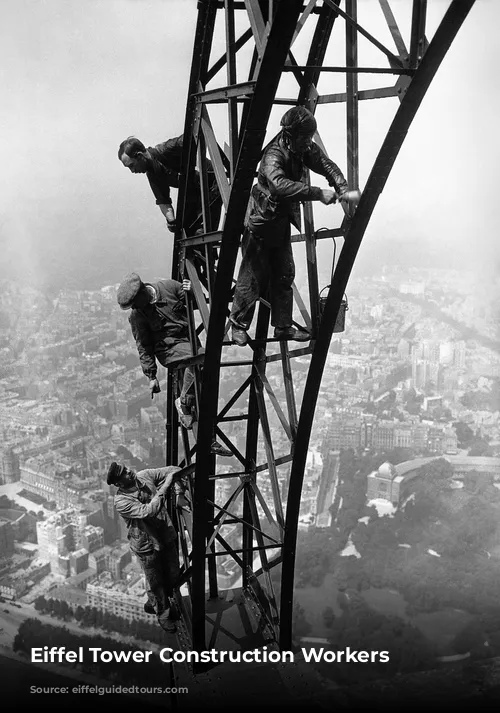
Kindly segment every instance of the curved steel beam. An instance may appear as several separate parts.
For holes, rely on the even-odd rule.
[[[291,471],[286,516],[282,572],[280,645],[282,649],[290,649],[292,644],[292,619],[296,545],[301,494],[310,436],[317,399],[335,322],[353,265],[370,218],[414,117],[434,76],[453,40],[473,5],[475,0],[453,0],[433,38],[403,98],[373,167],[358,207],[346,234],[346,238],[335,273],[335,279],[327,299],[308,373],[298,425],[296,446]]]

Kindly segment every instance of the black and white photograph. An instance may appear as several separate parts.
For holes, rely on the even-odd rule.
[[[8,710],[155,711],[238,710],[442,711],[497,710],[500,700],[500,207],[495,174],[500,160],[499,3],[495,0],[2,0],[0,28],[0,184],[0,698]]]

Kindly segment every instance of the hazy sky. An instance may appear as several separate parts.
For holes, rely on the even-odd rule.
[[[0,148],[2,159],[0,209],[1,276],[18,276],[43,284],[81,287],[112,283],[131,270],[143,270],[146,277],[170,274],[170,236],[144,176],[133,176],[117,161],[117,146],[123,138],[134,133],[149,146],[182,132],[197,6],[193,0],[3,0],[0,33],[0,81],[3,95],[0,107]],[[422,256],[430,253],[437,264],[470,265],[481,275],[500,266],[498,235],[500,204],[496,192],[500,145],[497,128],[500,99],[497,77],[500,55],[496,34],[500,21],[500,3],[496,0],[477,0],[437,75],[414,122],[373,217],[360,252],[358,269],[370,265],[375,272],[382,263],[396,258],[409,265],[422,263]],[[360,146],[362,186],[398,100],[360,102]],[[318,110],[319,127],[330,155],[345,171],[344,107],[335,104]],[[360,0],[358,18],[381,30],[384,43],[393,48],[376,0]],[[320,94],[341,91],[340,77],[330,74],[321,79]],[[447,0],[429,1],[431,30],[448,4]],[[360,64],[372,61],[387,66],[379,55],[360,41]],[[410,0],[392,0],[391,6],[403,26]],[[325,208],[319,211],[318,224],[338,223],[338,215]],[[271,134],[276,132],[282,106],[272,116]],[[288,76],[280,94],[287,97],[294,81]],[[379,86],[392,80],[379,76],[374,79]],[[300,60],[300,39],[294,49]],[[361,86],[373,86],[373,76]],[[334,49],[328,61],[337,60]]]

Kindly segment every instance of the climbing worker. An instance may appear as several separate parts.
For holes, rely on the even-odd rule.
[[[126,522],[130,549],[137,557],[141,565],[145,576],[148,599],[143,608],[147,613],[156,614],[160,625],[165,631],[172,633],[176,631],[175,614],[170,603],[179,574],[179,559],[177,545],[177,534],[166,508],[166,499],[167,491],[171,486],[178,497],[183,497],[184,485],[175,475],[181,470],[174,466],[142,470],[136,473],[126,466],[112,461],[107,472],[107,484],[118,487],[113,501],[116,509]]]
[[[176,231],[176,221],[170,193],[170,187],[178,188],[180,184],[180,179],[183,145],[183,136],[175,137],[153,147],[146,148],[140,140],[132,136],[124,140],[119,146],[118,157],[122,164],[132,172],[146,174],[157,203],[167,222],[168,229],[172,232]],[[199,172],[195,170],[194,179],[189,182],[188,194],[186,198],[186,207],[184,219],[184,225],[187,235],[191,236],[198,232],[203,232],[200,181]],[[207,160],[210,209],[211,230],[217,230],[221,212],[222,202],[215,177],[211,162]]]
[[[248,332],[254,313],[256,301],[270,290],[271,316],[275,339],[306,341],[312,337],[305,329],[292,327],[293,297],[292,283],[296,274],[291,242],[291,223],[300,231],[300,201],[321,201],[325,206],[347,198],[347,183],[339,168],[312,139],[318,126],[313,115],[306,107],[298,106],[288,110],[281,119],[282,131],[265,147],[258,171],[257,183],[252,190],[242,243],[243,257],[236,285],[230,317],[233,342],[242,347],[249,341]],[[312,186],[306,181],[305,168],[324,176],[335,190]]]
[[[138,351],[140,361],[143,372],[148,379],[151,396],[161,391],[157,376],[157,361],[167,368],[192,356],[192,351],[189,339],[188,318],[184,294],[191,291],[191,282],[185,279],[182,284],[174,280],[163,279],[153,283],[143,283],[138,273],[129,273],[120,284],[117,291],[117,301],[122,310],[131,310],[129,320]],[[174,400],[181,424],[185,429],[192,429],[196,414],[189,404],[188,395],[195,381],[194,365],[185,367],[180,395]],[[214,439],[211,448],[211,454],[232,457],[232,452],[225,448]]]

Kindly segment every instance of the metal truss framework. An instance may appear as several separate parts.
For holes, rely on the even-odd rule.
[[[426,38],[426,0],[408,1],[410,36],[406,45],[388,0],[377,0],[395,49],[390,49],[363,26],[356,0],[199,0],[184,133],[183,179],[179,190],[173,278],[190,277],[193,295],[189,300],[193,358],[183,363],[197,369],[195,388],[199,420],[195,445],[183,428],[179,433],[174,399],[177,392],[176,375],[170,373],[167,409],[167,462],[185,466],[192,500],[192,514],[177,510],[185,579],[190,594],[182,606],[193,649],[206,649],[206,597],[218,597],[217,561],[230,560],[241,576],[242,593],[267,640],[289,650],[292,644],[293,585],[297,531],[303,479],[316,402],[335,322],[355,259],[370,218],[416,112],[433,77],[475,0],[452,0],[431,41]],[[254,340],[234,358],[229,358],[228,317],[234,284],[236,263],[249,196],[264,143],[268,121],[274,104],[304,105],[314,112],[319,105],[344,102],[347,139],[347,178],[350,190],[359,188],[358,140],[359,136],[359,101],[395,97],[400,100],[353,217],[344,214],[339,226],[316,232],[311,204],[304,205],[304,232],[291,238],[305,244],[309,293],[305,301],[294,286],[295,305],[314,338],[303,348],[268,338],[270,308],[265,298],[260,300]],[[343,237],[344,241],[324,308],[320,313],[316,240]],[[343,23],[345,65],[323,66],[335,25]],[[223,204],[221,224],[212,224],[207,155],[211,162]],[[359,67],[357,42],[362,37],[378,50],[385,66]],[[318,84],[322,73],[344,73],[346,92],[320,95]],[[199,190],[203,212],[198,224],[185,225],[187,195]],[[363,74],[393,75],[395,82],[374,89],[358,90],[358,77]],[[308,362],[307,378],[299,409],[293,363],[299,357]],[[232,451],[234,459],[217,462],[210,450],[214,435]],[[291,72],[298,88],[294,97],[280,97],[280,79]],[[295,61],[295,40],[308,50],[305,65]],[[220,117],[214,118],[216,104],[225,107],[224,130],[219,132]],[[229,372],[232,376],[231,393],[219,389]],[[223,39],[226,52],[214,57],[219,34]],[[279,367],[279,379],[268,377],[269,369]],[[198,354],[199,336],[204,337],[204,354]],[[195,183],[195,167],[201,179]]]

